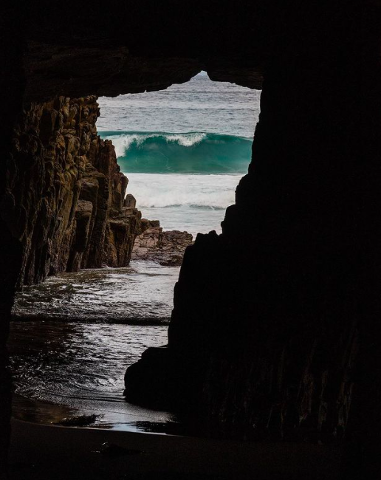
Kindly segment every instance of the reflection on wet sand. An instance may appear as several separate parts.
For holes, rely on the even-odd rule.
[[[147,347],[165,345],[167,341],[167,326],[172,305],[172,290],[178,275],[178,268],[170,267],[166,268],[146,262],[124,269],[111,269],[83,271],[50,278],[45,284],[25,288],[16,301],[8,346],[10,354],[15,392],[13,414],[16,418],[41,423],[59,423],[68,418],[78,417],[80,423],[94,417],[93,426],[135,431],[166,430],[165,424],[176,422],[170,413],[147,410],[127,403],[123,397],[125,369],[136,361]]]

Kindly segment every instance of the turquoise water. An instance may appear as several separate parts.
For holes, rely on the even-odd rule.
[[[251,154],[252,141],[247,138],[229,135],[221,135],[201,132],[177,133],[152,132],[148,133],[136,132],[110,132],[106,131],[101,133],[102,137],[111,139],[116,148],[119,166],[127,173],[158,173],[199,174],[225,174],[246,173]]]
[[[181,133],[105,131],[100,135],[113,141],[121,169],[129,178],[128,191],[135,196],[138,208],[142,210],[144,216],[152,220],[157,218],[166,230],[184,230],[196,236],[199,232],[206,233],[214,229],[219,231],[226,207],[234,202],[234,192],[241,176],[246,173],[251,154],[252,139],[231,135],[199,132]]]

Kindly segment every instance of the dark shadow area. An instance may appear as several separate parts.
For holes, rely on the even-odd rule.
[[[379,478],[380,420],[380,217],[379,213],[381,104],[379,3],[369,0],[307,2],[251,1],[141,2],[111,0],[106,7],[88,2],[60,4],[41,0],[31,5],[8,4],[2,17],[1,145],[0,224],[1,338],[1,459],[5,460],[9,436],[10,393],[6,346],[15,286],[43,280],[49,273],[101,264],[104,254],[118,266],[129,257],[128,234],[138,215],[134,206],[124,203],[125,183],[109,142],[99,139],[94,125],[98,113],[94,97],[157,90],[186,81],[204,69],[212,79],[262,89],[260,122],[256,125],[250,169],[237,188],[235,204],[227,209],[221,235],[203,235],[187,250],[175,293],[168,348],[147,350],[140,361],[126,371],[126,396],[134,403],[167,408],[214,423],[223,438],[256,438],[258,453],[271,441],[273,452],[255,467],[250,452],[242,460],[250,472],[231,459],[242,479],[258,471],[257,478],[278,478],[282,471],[291,478],[340,478],[337,461],[341,462],[341,478]],[[21,423],[13,427],[12,463],[20,466],[20,454],[32,460],[44,448],[48,456],[39,464],[42,479],[61,457],[66,467],[58,475],[83,473],[79,455],[90,441],[86,430],[62,429],[62,437],[79,447],[70,464],[68,450],[55,448],[56,430],[23,430]],[[224,474],[214,459],[212,472],[207,463],[219,455],[201,455],[204,440],[197,439],[194,458],[185,444],[181,459],[196,460],[189,472],[157,443],[150,446],[163,457],[130,465],[132,475],[167,471],[171,476],[182,472],[197,478]],[[91,464],[104,473],[111,467],[98,460]],[[94,432],[94,450],[103,434]],[[20,471],[10,478],[29,478]],[[119,472],[129,473],[120,461]],[[239,443],[236,453],[249,444]]]

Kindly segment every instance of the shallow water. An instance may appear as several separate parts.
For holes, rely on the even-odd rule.
[[[25,287],[17,297],[13,311],[14,315],[19,318],[30,318],[87,321],[93,320],[107,322],[119,323],[156,324],[167,323],[171,313],[173,301],[173,289],[179,273],[179,267],[164,267],[154,262],[142,262],[136,261],[131,263],[129,267],[113,269],[109,268],[84,270],[74,273],[63,273],[54,277],[50,277],[42,284]]]
[[[126,403],[123,396],[125,368],[138,361],[145,348],[161,346],[167,344],[167,327],[172,306],[173,288],[178,276],[179,267],[162,267],[152,262],[134,262],[131,267],[120,269],[84,270],[78,273],[63,274],[48,279],[44,284],[25,288],[16,301],[9,342],[15,389],[14,416],[44,423],[55,423],[66,417],[94,414],[98,416],[93,426],[136,431],[163,431],[168,423],[176,423],[175,418],[169,413],[148,410]]]

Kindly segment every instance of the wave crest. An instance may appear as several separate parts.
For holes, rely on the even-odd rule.
[[[164,139],[166,143],[172,142],[184,147],[191,147],[201,142],[205,138],[206,134],[202,133],[176,134],[146,133],[125,133],[117,136],[110,135],[112,141],[115,147],[117,157],[123,157],[128,151],[133,144],[140,148],[144,146],[145,142],[150,139]]]
[[[244,137],[222,135],[200,132],[178,133],[154,132],[100,132],[101,137],[112,140],[115,148],[119,163],[124,171],[128,173],[193,173],[214,174],[233,173],[245,173],[250,161],[252,140]]]

